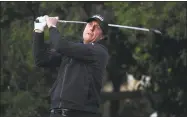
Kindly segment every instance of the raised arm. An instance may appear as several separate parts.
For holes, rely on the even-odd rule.
[[[53,50],[55,49],[51,49],[47,46],[48,45],[44,43],[44,34],[43,32],[39,33],[37,32],[33,32],[33,53],[34,61],[36,65],[36,66],[43,67],[58,67],[60,65],[62,57],[63,56],[55,51]]]
[[[63,55],[78,59],[90,62],[93,62],[99,59],[97,58],[103,56],[107,55],[107,53],[101,45],[97,44],[90,44],[76,43],[69,41],[67,40],[69,39],[61,39],[60,34],[57,28],[53,27],[52,27],[50,28],[49,29],[50,39],[52,42],[56,51],[57,52]]]

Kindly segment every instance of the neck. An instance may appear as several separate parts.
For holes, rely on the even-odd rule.
[[[86,44],[91,43],[88,41],[84,40],[83,43]]]
[[[95,41],[97,40],[89,41],[84,40],[83,43],[86,44],[97,42]]]

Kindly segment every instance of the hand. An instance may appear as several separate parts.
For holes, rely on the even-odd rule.
[[[48,17],[47,16],[46,21],[48,28],[52,27],[56,27],[56,25],[58,21],[59,18],[57,17]]]
[[[48,17],[46,14],[45,16],[41,16],[36,18],[36,19],[38,22],[35,21],[34,24],[34,30],[38,30],[42,32],[43,32],[46,25],[46,17]]]

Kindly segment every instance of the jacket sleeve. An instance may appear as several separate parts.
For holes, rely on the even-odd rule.
[[[39,33],[33,32],[33,46],[32,44],[34,61],[36,65],[36,66],[43,67],[58,67],[60,65],[61,61],[62,55],[61,55],[52,49],[50,49],[48,45],[45,43],[44,42],[44,33]]]
[[[100,56],[103,52],[103,56],[106,53],[102,47],[98,45],[94,44],[89,44],[77,43],[69,41],[67,40],[69,39],[61,39],[60,34],[57,28],[52,27],[52,28],[49,29],[50,39],[50,41],[51,39],[54,46],[54,49],[59,53],[63,55],[67,56],[81,60],[92,62],[97,60],[99,55]]]

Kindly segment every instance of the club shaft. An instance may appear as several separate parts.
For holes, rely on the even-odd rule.
[[[149,31],[149,29],[143,28],[134,27],[130,26],[119,25],[111,24],[107,24],[112,27],[125,28],[132,29],[145,31]]]
[[[108,24],[108,26],[113,27],[124,28],[137,30],[146,31],[150,31],[150,29],[144,28],[135,27],[122,25],[110,24]],[[58,22],[63,23],[73,23],[86,24],[86,22],[80,21],[72,21],[62,20],[58,20]],[[160,34],[162,33],[158,30],[153,30],[157,33],[161,33]]]
[[[70,21],[62,20],[58,20],[58,22],[63,23],[77,23],[82,24],[86,24],[86,22],[78,21]]]

